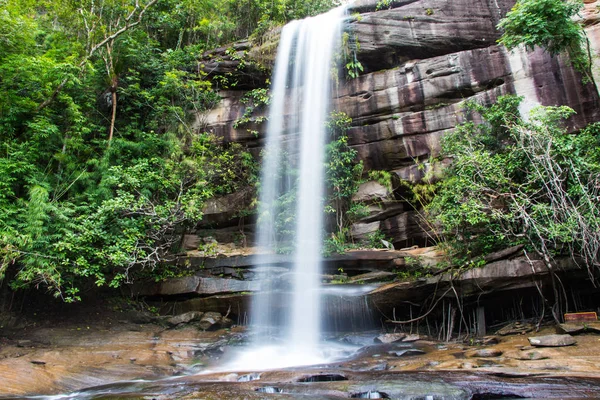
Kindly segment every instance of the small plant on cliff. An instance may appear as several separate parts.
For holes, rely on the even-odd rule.
[[[233,125],[235,129],[251,124],[258,125],[268,120],[268,117],[261,115],[255,115],[255,111],[264,111],[264,106],[269,105],[271,99],[267,88],[258,88],[249,91],[241,98],[240,102],[245,105],[245,108],[243,116],[235,121]],[[258,130],[248,128],[247,131],[255,136],[258,136]]]
[[[350,126],[351,120],[344,112],[333,112],[327,125],[330,134],[332,139],[326,148],[326,181],[329,191],[327,211],[335,215],[335,224],[337,232],[341,234],[349,224],[346,215],[352,197],[358,189],[360,182],[363,169],[363,165],[361,161],[357,161],[357,151],[349,147],[346,133]]]
[[[357,54],[360,50],[360,44],[356,35],[350,36],[346,31],[342,36],[342,41],[341,52],[334,56],[334,63],[336,64],[343,59],[345,63],[343,63],[347,78],[352,79],[357,78],[364,70],[362,63],[357,59]],[[334,77],[337,82],[337,75]]]
[[[392,179],[392,175],[389,171],[381,170],[371,170],[368,174],[369,179],[373,180],[377,182],[386,188],[389,192],[393,191]]]
[[[385,8],[390,8],[394,0],[379,0],[376,5],[376,9],[377,11],[381,10]]]
[[[591,56],[589,42],[581,25],[573,19],[583,7],[583,2],[579,0],[519,0],[505,18],[501,20],[497,27],[504,31],[499,42],[503,44],[509,49],[513,49],[520,45],[524,45],[527,49],[532,50],[536,45],[555,55],[564,52],[568,54],[575,68],[586,75],[586,80],[591,80]]]

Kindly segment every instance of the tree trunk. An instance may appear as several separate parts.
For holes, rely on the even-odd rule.
[[[117,101],[117,93],[118,79],[116,75],[112,78],[111,93],[111,101],[112,105],[111,120],[109,132],[108,143],[110,147],[113,136],[116,117]]]

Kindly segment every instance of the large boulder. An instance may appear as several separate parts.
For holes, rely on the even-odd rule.
[[[401,342],[407,335],[403,333],[386,333],[388,334],[383,334],[375,338],[374,341],[377,343],[389,344],[390,343]]]
[[[551,335],[532,337],[527,338],[532,346],[541,347],[559,347],[568,346],[576,344],[576,340],[570,335],[566,334],[561,335],[555,334],[556,335]]]
[[[213,330],[219,328],[223,317],[220,313],[216,312],[207,312],[203,314],[203,315],[198,324],[198,327],[203,330]]]

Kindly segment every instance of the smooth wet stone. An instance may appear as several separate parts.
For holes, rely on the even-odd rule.
[[[548,359],[549,357],[541,352],[537,351],[525,351],[527,352],[522,352],[517,358],[517,359],[526,361],[527,360],[541,360]]]
[[[498,344],[500,341],[498,337],[494,336],[487,336],[482,339],[482,344],[485,345],[491,345]]]
[[[403,340],[407,335],[403,333],[387,333],[389,334],[384,334],[377,337],[373,340],[377,343],[383,343],[385,344],[399,342]]]
[[[413,342],[417,341],[421,339],[421,337],[420,335],[412,334],[408,334],[404,339],[403,337],[402,342]]]
[[[206,331],[212,328],[216,328],[220,322],[221,322],[222,318],[221,314],[216,312],[206,312],[202,317],[199,324],[198,325],[199,328]]]
[[[572,336],[564,334],[566,335],[550,335],[534,337],[527,338],[532,346],[541,347],[559,347],[568,346],[576,344],[576,340]]]
[[[201,320],[204,313],[196,311],[191,311],[183,314],[178,315],[168,319],[167,324],[171,326],[175,326],[188,323],[194,321]]]
[[[425,352],[421,350],[417,349],[402,349],[404,350],[390,351],[389,350],[388,354],[393,355],[397,357],[411,356],[416,355],[420,355],[425,354]]]
[[[468,354],[469,357],[484,358],[492,358],[501,356],[503,353],[501,350],[497,349],[479,349]]]
[[[390,368],[386,362],[383,362],[367,368],[365,371],[384,371]]]
[[[362,334],[358,334],[352,333],[354,334],[349,334],[344,336],[340,338],[340,342],[361,346],[367,346],[372,344],[374,340],[374,334],[370,333]]]

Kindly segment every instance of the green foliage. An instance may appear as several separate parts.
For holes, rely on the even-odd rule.
[[[393,247],[390,242],[390,241],[384,234],[384,233],[379,230],[371,233],[367,235],[366,244],[367,248],[376,248],[374,249],[381,248],[392,249],[393,251]]]
[[[385,8],[390,8],[394,0],[379,0],[376,5],[376,11],[381,10]]]
[[[357,78],[364,69],[363,64],[357,59],[357,54],[360,50],[360,44],[356,35],[350,36],[350,34],[344,31],[342,38],[341,54],[339,54],[334,57],[334,62],[337,64],[342,58],[344,61],[344,67],[347,78],[352,79]]]
[[[600,244],[600,210],[597,205],[598,188],[597,184],[600,174],[599,130],[596,123],[576,134],[567,134],[562,126],[562,121],[575,113],[567,107],[543,107],[533,111],[528,121],[523,120],[518,113],[519,97],[507,96],[499,98],[497,103],[490,106],[469,103],[467,109],[480,115],[483,120],[482,125],[467,121],[445,137],[443,143],[444,155],[453,157],[453,162],[427,210],[439,225],[456,252],[467,260],[514,244],[524,244],[548,261],[559,254],[584,258],[590,270],[599,266],[598,251]]]
[[[340,238],[348,236],[344,233],[344,229],[350,224],[346,217],[346,213],[350,205],[351,198],[358,189],[360,182],[363,169],[362,162],[356,160],[357,156],[357,151],[348,147],[348,137],[346,133],[350,126],[351,120],[344,112],[332,112],[327,127],[332,139],[326,147],[326,162],[325,166],[326,182],[329,192],[327,202],[326,211],[335,215],[335,225]]]
[[[579,0],[519,0],[512,9],[500,22],[498,26],[504,32],[499,42],[503,44],[509,49],[522,45],[531,50],[536,46],[541,47],[554,56],[562,52],[568,53],[574,66],[581,72],[588,74],[591,66],[591,60],[586,49],[588,45],[583,28],[573,18],[583,7],[583,2]]]
[[[333,232],[325,239],[322,252],[325,257],[328,257],[334,254],[342,254],[348,250],[358,247],[351,241],[351,237],[349,228],[345,227],[338,231]]]
[[[392,175],[389,171],[379,170],[372,170],[368,172],[368,178],[377,182],[386,188],[389,192],[393,192],[392,181]]]
[[[346,71],[348,76],[351,78],[356,78],[361,74],[359,73],[364,71],[364,68],[358,59],[357,59],[355,54],[353,54],[352,59],[345,64]]]
[[[251,124],[255,126],[268,120],[268,117],[262,115],[256,116],[255,113],[258,112],[265,111],[265,106],[269,105],[271,99],[267,88],[257,88],[247,92],[241,99],[240,102],[245,105],[244,113],[242,117],[236,120],[232,126],[236,129]],[[248,128],[247,131],[255,136],[258,136],[258,130]]]
[[[197,58],[207,47],[235,35],[224,19],[230,3],[163,0],[157,2],[125,0],[73,1],[0,0],[0,134],[0,277],[10,277],[12,288],[39,287],[67,301],[79,300],[79,290],[90,285],[109,285],[114,287],[137,277],[146,276],[155,279],[180,274],[169,262],[178,250],[180,236],[201,218],[203,204],[206,199],[246,188],[256,181],[257,165],[250,153],[240,144],[224,144],[195,125],[197,116],[212,108],[220,99],[198,70]],[[124,15],[134,10],[136,5],[149,6],[136,25],[125,25]],[[115,89],[118,100],[113,140],[108,148],[112,94]],[[92,48],[122,27],[127,27],[108,47]]]

